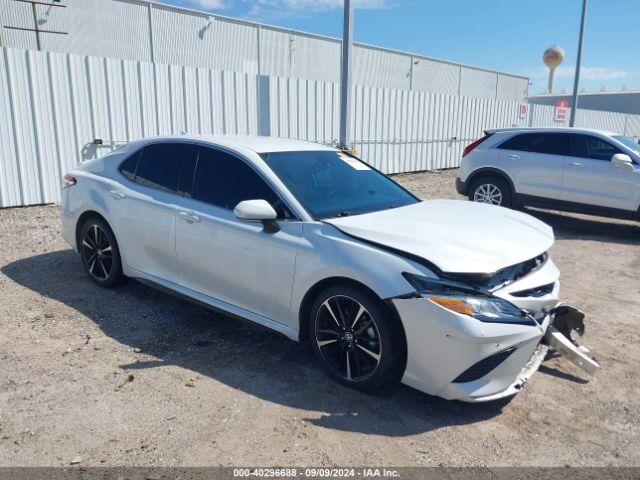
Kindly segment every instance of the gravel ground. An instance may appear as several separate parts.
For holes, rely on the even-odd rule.
[[[78,257],[62,242],[56,206],[0,210],[0,466],[52,466],[76,463],[82,466],[148,465],[171,466],[237,465],[548,466],[640,466],[640,377],[637,373],[640,357],[638,321],[640,309],[640,225],[631,223],[550,212],[529,212],[553,226],[558,239],[550,253],[562,271],[562,298],[587,312],[587,330],[583,341],[602,364],[602,372],[590,379],[562,358],[550,358],[514,400],[491,404],[471,405],[441,400],[397,384],[373,395],[352,391],[330,380],[303,347],[262,329],[209,312],[132,281],[113,290],[98,288],[85,277]],[[399,181],[424,198],[456,197],[453,185],[455,171],[395,176]]]

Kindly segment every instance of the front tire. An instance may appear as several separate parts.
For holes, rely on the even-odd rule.
[[[312,345],[318,359],[332,377],[344,385],[361,390],[379,387],[393,380],[397,377],[404,362],[404,352],[400,327],[380,299],[360,289],[346,286],[335,286],[327,289],[320,294],[312,306],[309,321],[309,329]]]
[[[468,199],[475,202],[483,203],[511,208],[513,203],[511,188],[505,180],[497,176],[486,176],[474,181],[469,190]]]
[[[121,259],[118,246],[114,235],[111,229],[106,222],[99,218],[90,218],[83,225],[80,231],[78,249],[81,256],[84,268],[90,279],[100,286],[109,287],[114,285],[122,281],[124,277],[122,271]]]

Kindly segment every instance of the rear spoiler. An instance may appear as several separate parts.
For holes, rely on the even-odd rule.
[[[507,127],[505,128],[500,128],[488,129],[484,130],[484,135],[488,135],[500,132],[511,131],[525,131],[528,129],[524,127]]]

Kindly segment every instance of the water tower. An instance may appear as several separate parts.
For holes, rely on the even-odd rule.
[[[543,56],[543,60],[545,64],[549,69],[549,73],[548,92],[550,95],[553,91],[553,85],[554,73],[557,66],[561,64],[565,57],[565,53],[563,49],[557,45],[553,45],[545,50]]]

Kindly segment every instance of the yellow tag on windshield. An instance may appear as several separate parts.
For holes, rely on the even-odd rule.
[[[337,152],[337,156],[342,160],[353,168],[357,170],[370,170],[370,167],[364,163],[350,156],[340,152]]]

